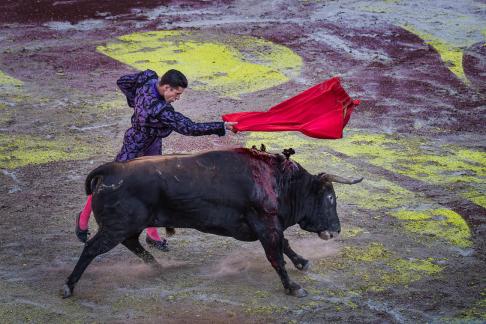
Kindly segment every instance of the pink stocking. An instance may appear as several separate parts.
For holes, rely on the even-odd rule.
[[[161,239],[158,233],[158,232],[157,228],[151,227],[146,229],[147,236],[153,240],[158,241],[162,240]]]
[[[92,195],[88,195],[88,197],[85,206],[82,211],[79,218],[79,227],[81,230],[85,230],[88,229],[88,225],[91,212],[92,211],[91,206]]]

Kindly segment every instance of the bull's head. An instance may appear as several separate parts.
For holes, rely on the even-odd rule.
[[[355,184],[361,182],[363,178],[349,180],[339,176],[323,173],[316,176],[318,179],[317,197],[315,201],[316,203],[311,214],[306,215],[299,223],[299,226],[306,231],[317,233],[321,239],[327,240],[336,237],[341,232],[340,223],[336,209],[336,196],[333,187],[332,182],[348,184]]]

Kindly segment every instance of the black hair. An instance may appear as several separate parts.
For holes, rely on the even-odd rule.
[[[188,84],[188,83],[187,79],[183,73],[179,71],[174,69],[169,69],[160,79],[159,85],[163,85],[167,84],[170,86],[174,88],[180,87],[185,88],[187,88]]]

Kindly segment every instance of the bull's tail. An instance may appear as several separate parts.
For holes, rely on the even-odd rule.
[[[112,168],[111,164],[108,163],[100,166],[95,169],[89,173],[85,181],[85,191],[87,195],[91,195],[96,187],[97,184],[102,180],[104,175],[108,174],[108,170]]]

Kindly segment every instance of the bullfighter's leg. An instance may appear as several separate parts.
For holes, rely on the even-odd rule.
[[[290,279],[286,270],[283,254],[284,246],[284,240],[283,231],[279,229],[278,224],[265,224],[259,219],[253,218],[250,216],[249,218],[251,226],[257,234],[260,241],[265,251],[266,257],[278,274],[284,287],[286,294],[292,295],[298,297],[302,297],[307,296],[307,292],[298,284],[294,282]],[[266,217],[266,219],[277,219],[276,214],[275,217]]]
[[[160,270],[161,266],[152,255],[147,251],[144,248],[140,243],[139,241],[139,237],[140,233],[135,234],[137,235],[132,236],[121,243],[146,263],[151,265],[155,268]]]
[[[284,238],[283,241],[284,246],[283,247],[284,254],[288,256],[293,263],[296,268],[300,270],[305,271],[310,267],[310,261],[307,260],[302,257],[292,250],[287,239]]]
[[[91,205],[92,195],[88,195],[87,200],[83,209],[78,215],[76,218],[75,231],[75,233],[79,240],[84,243],[88,240],[89,235],[88,226],[89,221],[91,212],[92,212]]]
[[[101,229],[92,239],[87,242],[79,259],[73,271],[69,277],[68,277],[63,289],[63,299],[71,296],[75,285],[79,280],[87,267],[92,261],[95,257],[101,254],[108,252],[121,242],[120,241]]]
[[[146,229],[146,243],[150,246],[165,252],[169,251],[168,242],[165,238],[161,237],[160,236],[156,227],[150,227]],[[161,138],[157,137],[154,137],[151,144],[146,148],[144,150],[142,156],[157,156],[162,154]]]

